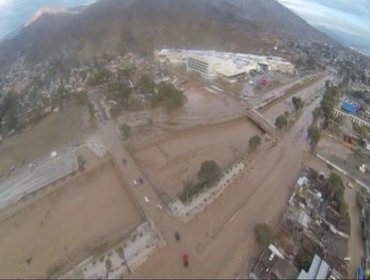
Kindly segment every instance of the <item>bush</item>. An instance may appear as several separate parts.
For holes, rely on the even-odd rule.
[[[286,113],[285,113],[281,115],[276,118],[275,124],[278,129],[282,129],[286,127],[287,127],[288,123],[288,116],[290,116]]]
[[[206,182],[207,185],[211,185],[219,179],[221,175],[221,170],[220,168],[215,161],[211,160],[210,161],[206,161],[202,162],[201,167],[198,173],[198,178],[201,182],[202,181]]]
[[[168,109],[175,108],[180,106],[183,105],[186,100],[186,96],[184,95],[182,91],[177,90],[173,85],[169,83],[162,82],[158,85],[157,92],[153,95],[152,100],[152,104],[155,105],[159,103],[163,103]]]
[[[304,107],[304,103],[300,97],[295,97],[293,96],[292,98],[292,102],[296,110],[299,110],[303,108]]]
[[[271,230],[269,226],[265,224],[257,224],[254,229],[255,237],[258,243],[263,246],[266,246],[270,244],[272,239],[272,234]]]
[[[124,139],[125,140],[126,140],[130,137],[131,133],[131,127],[128,125],[124,123],[119,126],[119,129],[121,134]]]
[[[313,259],[313,255],[306,250],[302,248],[301,248],[298,253],[296,257],[296,261],[297,267],[299,270],[303,269],[308,272],[309,269],[311,265]]]
[[[356,203],[360,210],[361,208],[362,210],[363,205],[365,201],[364,202],[364,197],[362,193],[359,190],[356,194]]]
[[[321,135],[320,130],[316,125],[313,124],[308,128],[307,133],[307,137],[310,143],[311,148],[313,148],[317,145],[320,140]]]
[[[259,135],[256,135],[252,137],[249,140],[249,145],[252,150],[255,150],[261,143],[261,139]]]

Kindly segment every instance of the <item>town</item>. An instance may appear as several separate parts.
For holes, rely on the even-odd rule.
[[[107,279],[124,278],[204,278],[208,277],[266,279],[368,279],[370,275],[370,169],[370,58],[354,49],[346,49],[327,44],[301,42],[297,41],[250,53],[200,49],[164,48],[147,53],[131,51],[85,59],[65,50],[33,65],[22,55],[13,63],[0,68],[0,277],[10,277]]]

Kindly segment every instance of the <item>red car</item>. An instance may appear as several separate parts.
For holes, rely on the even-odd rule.
[[[182,256],[183,263],[185,267],[188,267],[189,263],[189,257],[187,253],[184,253]]]

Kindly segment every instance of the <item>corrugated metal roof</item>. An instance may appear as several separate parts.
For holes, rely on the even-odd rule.
[[[329,266],[323,259],[320,265],[320,267],[315,279],[321,279],[319,280],[323,279],[327,279],[326,278],[328,274],[329,268]]]

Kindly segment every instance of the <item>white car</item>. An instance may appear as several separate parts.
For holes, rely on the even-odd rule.
[[[138,181],[135,179],[134,178],[133,183],[136,187],[138,185]]]
[[[347,186],[352,189],[353,187],[353,186],[349,181],[347,185]]]
[[[147,196],[144,196],[144,201],[147,203],[149,203],[150,200],[149,199]]]

